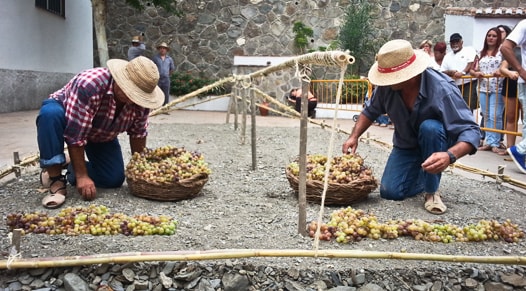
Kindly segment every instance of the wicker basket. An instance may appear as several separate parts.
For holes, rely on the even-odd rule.
[[[176,201],[193,198],[198,195],[208,180],[208,175],[203,173],[202,174],[198,174],[186,179],[171,183],[152,183],[139,179],[134,179],[131,175],[127,175],[127,183],[130,190],[133,195],[144,198],[163,201]]]
[[[325,205],[350,205],[350,204],[366,200],[369,194],[377,188],[378,186],[376,179],[371,176],[371,179],[357,179],[347,184],[329,183],[328,186],[325,199]],[[308,202],[320,204],[323,192],[324,184],[322,181],[312,180],[306,180],[306,199]],[[286,175],[290,185],[298,195],[299,179],[295,176],[287,169]]]

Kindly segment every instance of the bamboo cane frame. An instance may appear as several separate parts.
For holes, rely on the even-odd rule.
[[[10,262],[6,260],[0,261],[0,269],[46,268],[66,267],[112,263],[117,264],[123,264],[137,262],[180,261],[193,261],[212,260],[235,259],[259,257],[293,257],[343,259],[379,259],[402,260],[433,261],[441,262],[491,264],[520,265],[526,265],[526,257],[522,256],[480,256],[448,255],[421,253],[387,252],[355,250],[308,250],[286,249],[220,249],[219,250],[193,251],[136,252],[100,254],[87,256],[69,256],[23,259],[15,259]]]
[[[315,257],[338,258],[371,259],[387,259],[431,261],[476,263],[495,264],[505,264],[526,265],[526,257],[518,256],[462,256],[433,254],[411,253],[377,252],[348,250],[239,250],[184,251],[175,252],[102,254],[90,256],[81,256],[23,259],[14,258],[10,261],[6,260],[0,261],[0,269],[38,268],[74,266],[107,263],[121,263],[155,261],[178,261],[209,260],[256,257]],[[346,55],[333,52],[329,54],[317,52],[298,57],[278,65],[266,68],[248,75],[249,79],[265,76],[270,73],[294,66],[298,63],[307,63],[323,65],[331,64],[335,65],[351,61]],[[239,80],[236,76],[226,78],[185,95],[150,113],[150,117],[164,112],[168,112],[173,105],[180,103],[228,82]],[[466,171],[497,179],[497,177],[504,182],[526,189],[526,183],[515,180],[505,175],[500,175],[460,164],[452,166]],[[5,170],[0,171],[0,179],[15,171],[19,167],[38,163],[38,154],[24,159],[19,165],[13,166]],[[255,88],[250,88],[256,93],[263,96],[267,101],[277,105],[294,116],[299,117],[298,113]],[[309,119],[309,122],[319,125],[323,128],[332,126]],[[258,105],[272,111],[281,113],[263,105]],[[377,140],[365,138],[381,144],[386,144]]]

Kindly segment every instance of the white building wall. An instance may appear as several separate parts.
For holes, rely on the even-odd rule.
[[[448,45],[448,51],[450,50],[449,43],[449,37],[454,33],[460,33],[463,38],[464,46],[472,46],[478,51],[482,50],[485,36],[488,30],[501,24],[507,25],[512,28],[522,19],[518,18],[478,17],[459,15],[445,15],[445,41]]]
[[[93,67],[93,33],[91,0],[65,0],[65,18],[42,9],[35,7],[35,0],[0,0],[0,34],[1,38],[0,57],[0,113],[17,111],[38,109],[44,99],[48,98],[49,94],[63,87],[71,78],[75,74],[83,70]]]
[[[48,72],[75,73],[81,70],[93,67],[93,42],[91,0],[65,0],[65,18],[36,7],[34,0],[0,0],[0,34],[2,38],[2,44],[0,48],[0,69],[25,70]]]

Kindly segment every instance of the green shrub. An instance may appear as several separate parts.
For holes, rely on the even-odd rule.
[[[205,78],[197,77],[188,72],[183,72],[175,71],[171,76],[170,90],[170,94],[177,96],[182,96],[195,91],[215,82],[217,81]],[[224,87],[220,86],[206,92],[199,94],[199,96],[212,95],[221,95],[226,93],[227,91]]]
[[[344,82],[342,87],[342,91],[341,104],[363,104],[366,95],[368,90],[368,83],[364,81],[362,82]],[[344,79],[349,80],[349,79],[354,80],[360,79],[360,76],[348,76]]]
[[[309,38],[314,36],[313,35],[313,29],[307,26],[301,22],[299,21],[298,21],[294,23],[293,28],[293,33],[295,33],[294,42],[295,47],[299,50],[300,53],[304,53],[307,49],[309,44]]]

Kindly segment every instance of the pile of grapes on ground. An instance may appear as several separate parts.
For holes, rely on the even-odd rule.
[[[394,220],[390,220],[386,222],[380,222],[374,214],[349,207],[332,212],[329,223],[323,223],[319,226],[320,231],[318,235],[318,239],[329,241],[333,239],[340,243],[348,243],[361,240],[365,238],[374,239],[395,239],[402,236],[412,237],[417,240],[448,243],[455,242],[481,241],[494,240],[503,240],[510,243],[517,242],[524,237],[524,231],[517,225],[508,220],[501,222],[494,220],[481,220],[476,223],[463,226],[459,226],[451,224],[430,223],[420,219]],[[311,237],[315,237],[318,226],[317,221],[312,221],[308,226],[308,230]]]
[[[142,235],[172,235],[176,232],[177,223],[174,219],[168,216],[157,216],[142,215],[130,216],[120,213],[111,213],[107,207],[102,205],[90,205],[86,207],[70,207],[62,209],[56,216],[50,216],[44,212],[22,213],[14,213],[8,214],[6,223],[10,230],[21,229],[23,234],[28,233],[59,235],[57,234],[74,235],[90,234],[93,235],[113,235],[122,234],[127,236],[131,235],[135,236]]]

